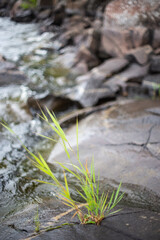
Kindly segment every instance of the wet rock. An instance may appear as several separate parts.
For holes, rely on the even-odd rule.
[[[106,60],[104,63],[97,67],[92,69],[90,72],[85,75],[80,76],[76,78],[76,81],[81,84],[79,85],[75,88],[73,90],[68,96],[72,99],[79,101],[82,105],[86,107],[95,105],[98,101],[100,99],[104,98],[109,99],[113,99],[115,96],[115,91],[113,91],[109,88],[103,86],[103,83],[107,77],[122,70],[123,69],[128,65],[128,61],[126,59],[120,58],[116,58],[114,59]]]
[[[9,124],[10,123],[14,122],[15,123],[30,121],[32,118],[30,114],[29,113],[29,108],[28,110],[26,106],[23,106],[17,103],[9,101],[8,101],[4,103],[1,102],[0,105],[0,117],[1,121],[2,119]]]
[[[0,9],[0,17],[9,17],[9,13],[7,9]]]
[[[20,232],[15,229],[14,229],[13,225],[11,226],[1,225],[0,228],[0,233],[1,231],[0,236],[1,240],[17,239],[18,240],[23,239],[23,237],[26,236],[22,233],[24,232]]]
[[[64,213],[69,209],[60,202],[53,197],[45,199],[40,203],[38,204],[39,208],[40,232],[36,234],[34,231],[35,225],[34,227],[33,220],[37,212],[37,204],[31,204],[24,208],[16,214],[12,214],[8,220],[3,222],[2,229],[5,230],[0,232],[0,238],[4,240],[17,239],[45,239],[60,239],[68,240],[72,238],[73,240],[80,239],[88,240],[88,235],[92,240],[102,239],[106,240],[106,238],[113,240],[121,239],[121,240],[125,239],[129,240],[136,239],[143,239],[148,240],[152,239],[159,240],[159,226],[160,218],[159,213],[143,209],[136,208],[124,206],[117,206],[122,209],[120,212],[104,219],[99,227],[98,226],[91,224],[84,225],[80,224],[77,217],[72,218],[74,212],[69,213],[60,218],[56,221],[56,216]],[[6,233],[5,238],[4,238],[4,232]]]
[[[134,61],[141,65],[144,65],[148,63],[149,57],[152,52],[152,49],[150,45],[145,45],[147,46],[140,47],[135,49],[129,50],[126,56],[129,60],[134,62]]]
[[[35,17],[35,15],[33,11],[31,10],[24,10],[20,9],[16,11],[15,11],[12,16],[11,19],[16,22],[25,22],[23,23],[31,22]]]
[[[146,111],[149,108],[159,107],[159,101],[147,100],[143,100],[139,101],[123,102],[107,110],[93,114],[79,123],[79,145],[81,161],[83,162],[91,160],[93,155],[94,155],[96,173],[99,171],[102,179],[110,179],[120,182],[134,184],[146,189],[160,196],[160,190],[159,185],[160,177],[159,173],[160,169],[159,152],[158,147],[156,147],[160,140],[159,136],[160,122],[160,117],[157,115],[153,115]],[[48,160],[51,164],[55,158],[59,160],[57,161],[67,162],[64,152],[59,143],[57,144],[53,150]],[[75,149],[76,145],[75,126],[68,131],[67,136],[71,146]],[[151,144],[153,149],[152,154],[148,148]],[[75,158],[71,156],[71,161],[75,163]]]
[[[155,29],[153,36],[152,44],[153,48],[159,48],[160,46],[160,29]]]
[[[151,60],[150,71],[154,73],[160,73],[160,56],[152,56]]]
[[[1,71],[0,74],[0,86],[2,86],[12,84],[16,84],[20,85],[23,84],[27,82],[27,80],[26,76],[22,73],[18,71],[14,71],[10,70],[8,71]]]
[[[107,54],[111,56],[122,56],[128,52],[128,50],[142,46],[148,44],[150,41],[150,32],[147,28],[140,26],[135,27],[133,28],[125,29],[106,27],[104,23],[104,26],[102,30],[101,42],[102,46],[101,49]]]
[[[78,239],[81,240],[88,240],[88,235],[90,239],[95,240],[99,239],[104,240],[108,239],[113,240],[118,240],[116,239],[122,240],[143,239],[148,240],[152,239],[159,240],[160,235],[159,232],[159,228],[160,218],[158,213],[151,212],[138,209],[133,209],[129,208],[116,215],[106,219],[102,222],[101,226],[89,225],[82,225],[74,224],[70,226],[63,226],[62,228],[40,234],[41,235],[33,237],[30,239],[39,240],[43,240],[47,239],[49,240],[53,239],[53,235],[57,239],[61,239],[68,240],[72,238],[74,240]]]
[[[141,25],[141,24],[145,25],[154,26],[152,25],[159,26],[160,16],[160,5],[159,0],[129,0],[131,1],[125,0],[115,0],[108,4],[105,10],[105,20],[108,25],[115,25],[124,27]]]

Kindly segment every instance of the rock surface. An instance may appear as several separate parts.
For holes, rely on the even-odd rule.
[[[160,196],[160,190],[159,186],[160,176],[160,154],[159,150],[160,144],[160,137],[159,133],[160,129],[160,119],[159,115],[153,115],[147,110],[154,107],[159,107],[159,101],[145,100],[135,101],[127,103],[117,104],[117,106],[112,107],[108,110],[93,114],[81,122],[79,124],[79,141],[80,155],[82,162],[89,161],[94,154],[96,174],[99,170],[102,179],[112,179],[118,182],[122,180],[122,182],[140,186],[140,187],[148,189],[148,191],[153,191],[156,195]],[[57,144],[51,154],[48,161],[52,164],[56,158],[61,162],[66,162],[67,160],[59,144]],[[75,138],[75,129],[74,127],[68,131],[68,138],[71,145],[75,148],[76,139]],[[75,158],[71,158],[72,162],[75,163]]]
[[[112,25],[110,24],[121,26],[123,27],[134,26],[142,24],[152,24],[159,25],[160,15],[160,5],[159,0],[133,0],[127,1],[129,0],[115,0],[108,4],[108,5],[105,10],[105,18],[106,24]]]
[[[62,240],[70,240],[70,239],[74,240],[79,239],[88,240],[88,235],[91,240],[105,239],[116,240],[118,239],[123,240],[131,240],[135,239],[146,240],[154,239],[155,240],[159,240],[160,235],[159,231],[160,217],[159,213],[146,210],[142,209],[125,207],[119,213],[109,217],[103,220],[101,226],[90,225],[92,224],[84,225],[80,225],[77,218],[71,219],[73,212],[72,212],[56,221],[55,220],[56,214],[60,214],[67,210],[57,200],[51,199],[46,202],[39,204],[40,232],[35,234],[34,230],[33,219],[36,212],[36,206],[34,203],[26,208],[17,215],[11,217],[10,220],[2,224],[0,228],[0,236],[1,240],[8,240],[13,239],[20,240],[29,240],[33,239],[38,240],[57,240],[55,239]],[[47,230],[47,226],[49,230]]]

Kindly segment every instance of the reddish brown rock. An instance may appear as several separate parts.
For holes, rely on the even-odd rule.
[[[109,28],[111,27],[106,28],[104,27],[102,31],[101,43],[102,45],[103,50],[108,54],[115,57],[118,56],[120,57],[127,53],[130,49],[142,46],[148,44],[150,40],[150,33],[148,29],[144,27],[138,27],[126,29],[114,28]]]
[[[159,0],[115,0],[108,4],[105,10],[105,25],[111,25],[116,26],[114,25],[125,27],[132,26],[136,26],[142,24],[153,25],[157,26],[159,25],[160,17],[160,4]]]

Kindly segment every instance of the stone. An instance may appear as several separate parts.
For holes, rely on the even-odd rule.
[[[87,35],[87,39],[85,43],[84,43],[87,48],[94,54],[97,54],[99,49],[100,41],[100,33],[99,31],[92,28],[90,28],[89,30],[88,28]]]
[[[90,236],[90,239],[95,240],[99,239],[104,240],[107,238],[111,240],[125,240],[140,239],[151,240],[149,239],[159,240],[159,228],[160,218],[159,213],[152,210],[136,208],[137,207],[130,207],[119,205],[115,210],[121,207],[121,211],[113,215],[108,217],[103,220],[100,226],[97,226],[93,224],[86,224],[88,225],[79,224],[79,221],[77,217],[72,217],[74,212],[69,212],[67,207],[63,206],[63,204],[54,197],[45,199],[44,198],[43,203],[38,204],[40,224],[40,232],[35,233],[35,225],[33,224],[33,220],[37,211],[37,204],[32,204],[25,206],[22,210],[15,214],[15,213],[6,220],[4,221],[0,228],[0,238],[3,240],[17,239],[17,240],[21,239],[50,240],[54,239],[63,240],[77,240],[88,240],[88,236]],[[59,219],[55,221],[57,215],[62,215]],[[63,214],[68,211],[68,214],[64,215]],[[41,216],[43,216],[43,220],[42,222]]]
[[[128,64],[128,60],[121,58],[117,58],[113,59],[107,60],[104,63],[95,68],[94,68],[88,73],[84,75],[80,76],[76,78],[76,82],[80,84],[75,88],[74,87],[71,93],[67,96],[73,100],[77,100],[83,107],[87,107],[95,105],[99,100],[100,99],[113,99],[115,96],[115,92],[110,89],[111,88],[105,87],[104,88],[103,83],[107,77],[111,76],[111,75],[120,71],[125,68]]]
[[[151,240],[149,239],[159,240],[160,235],[159,230],[160,219],[159,215],[160,214],[145,210],[144,209],[141,213],[140,209],[135,209],[129,208],[122,211],[118,214],[103,220],[101,226],[98,226],[90,224],[84,225],[76,224],[70,225],[72,226],[66,225],[59,229],[55,229],[51,231],[45,232],[39,235],[32,238],[34,240],[52,240],[54,235],[54,239],[73,240],[88,240],[88,235],[91,240],[99,240],[97,239],[106,240],[106,239],[113,240],[125,240],[140,239]]]
[[[17,239],[18,240],[23,239],[24,236],[25,235],[17,231],[11,226],[1,225],[0,230],[1,234],[0,232],[0,236],[1,240]]]
[[[3,103],[2,101],[0,104],[0,118],[4,120],[7,124],[12,123],[14,122],[19,123],[30,121],[31,121],[32,118],[30,114],[29,113],[29,109],[21,104],[15,102],[7,101]],[[2,142],[1,144],[3,144]]]
[[[7,9],[0,9],[0,17],[9,17],[9,13]]]
[[[89,70],[86,62],[84,61],[82,61],[77,64],[72,68],[72,72],[77,76],[78,75],[85,75],[88,71]]]
[[[123,58],[113,58],[106,60],[106,61],[97,67],[92,70],[93,73],[97,73],[101,74],[105,76],[105,78],[111,76],[111,75],[119,72],[128,66],[129,63],[128,60],[127,60]]]
[[[12,84],[20,85],[26,83],[27,81],[27,80],[26,76],[22,73],[18,71],[14,71],[11,70],[7,71],[1,71],[0,74],[0,86],[2,86]]]
[[[154,107],[156,108],[151,108],[147,109],[147,111],[153,114],[159,115],[160,117],[160,107]]]
[[[11,17],[12,20],[16,22],[26,22],[24,23],[31,22],[35,17],[35,15],[33,11],[31,10],[24,10],[20,9],[16,11],[16,13],[15,11]]]
[[[16,64],[11,62],[5,61],[3,60],[2,62],[0,58],[0,72],[6,70],[12,70],[16,69]]]
[[[88,1],[89,0],[84,0],[78,1],[80,0],[76,0],[74,1],[70,0],[68,1],[67,2],[67,3],[66,7],[68,14],[72,15],[76,15],[76,14],[80,15],[84,15],[84,11],[85,12]]]
[[[160,16],[160,4],[159,0],[129,0],[131,1],[125,0],[115,0],[108,4],[106,7],[104,16],[106,25],[113,26],[118,25],[116,26],[125,27],[143,25],[154,26],[152,25],[159,26]]]
[[[143,79],[147,74],[149,69],[149,65],[143,66],[138,65],[133,63],[127,69],[120,73],[106,80],[108,81],[105,82],[105,86],[108,87],[113,91],[115,91],[125,88],[127,84],[127,82],[136,82],[141,83]]]
[[[150,33],[148,29],[144,27],[140,26],[139,26],[132,28],[125,29],[106,27],[105,26],[102,28],[101,45],[102,43],[101,49],[107,54],[111,56],[116,57],[118,56],[121,57],[126,54],[129,50],[148,44],[150,41]]]
[[[83,61],[87,64],[88,68],[88,69],[92,69],[92,68],[97,66],[99,63],[99,61],[95,55],[96,54],[94,54],[88,49],[84,46],[81,46],[79,50],[75,59],[75,64],[79,63],[79,62]]]
[[[155,101],[151,99],[146,100],[128,101],[123,101],[106,110],[90,115],[79,123],[79,141],[80,157],[82,162],[88,161],[88,166],[94,154],[95,173],[100,172],[100,178],[104,183],[104,187],[108,178],[118,182],[122,181],[123,183],[130,184],[124,191],[129,195],[129,186],[135,186],[135,194],[142,202],[144,189],[150,191],[160,197],[160,190],[159,185],[160,177],[159,173],[160,169],[160,159],[159,150],[157,146],[160,140],[159,129],[160,131],[160,119],[159,115],[154,115],[146,111],[147,109],[159,107],[159,101]],[[59,142],[54,148],[51,153],[48,160],[49,163],[53,163],[55,159],[66,164],[67,160],[64,151]],[[68,140],[73,149],[76,149],[76,126],[73,126],[66,134]],[[138,186],[142,189],[141,196],[136,195],[137,187]],[[75,157],[71,155],[71,162],[74,164],[76,160]],[[152,155],[149,149],[152,144]],[[134,192],[131,198],[134,199]]]
[[[145,45],[145,46],[133,49],[128,51],[126,55],[126,58],[130,60],[132,62],[136,62],[141,65],[143,65],[147,64],[149,59],[150,55],[152,52],[153,51],[151,46],[149,45]]]

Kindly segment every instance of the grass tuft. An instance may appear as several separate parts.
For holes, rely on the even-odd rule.
[[[41,109],[42,114],[41,118],[48,124],[51,130],[55,132],[62,141],[62,145],[70,162],[70,154],[74,154],[74,155],[77,160],[77,165],[71,162],[65,164],[58,162],[54,162],[57,164],[63,169],[64,177],[64,183],[62,184],[56,177],[50,169],[48,165],[41,154],[36,155],[29,151],[24,144],[20,141],[18,136],[16,136],[21,143],[23,147],[27,152],[31,161],[32,161],[33,165],[46,174],[52,179],[53,183],[46,182],[38,180],[37,181],[42,183],[51,184],[57,187],[56,193],[58,198],[67,206],[71,208],[75,211],[73,217],[77,215],[79,219],[82,224],[93,224],[100,225],[101,221],[106,217],[110,215],[114,214],[120,211],[120,209],[114,210],[117,204],[122,200],[124,193],[120,194],[121,182],[119,185],[118,189],[112,193],[110,198],[108,193],[104,193],[100,194],[100,188],[99,175],[97,180],[95,176],[94,158],[92,158],[90,169],[87,162],[83,165],[80,159],[79,151],[78,138],[78,119],[76,125],[76,132],[77,150],[75,153],[70,145],[63,130],[60,125],[54,114],[46,108],[47,113],[50,119],[49,119]],[[84,201],[83,210],[79,207],[79,202],[75,201],[70,194],[70,190],[66,174],[66,171],[76,178],[80,186],[80,190],[76,190],[79,195]],[[13,134],[16,135],[10,127],[5,123],[1,123],[5,128]],[[50,140],[55,141],[54,139],[41,135],[41,136]],[[69,169],[71,165],[74,170]]]

